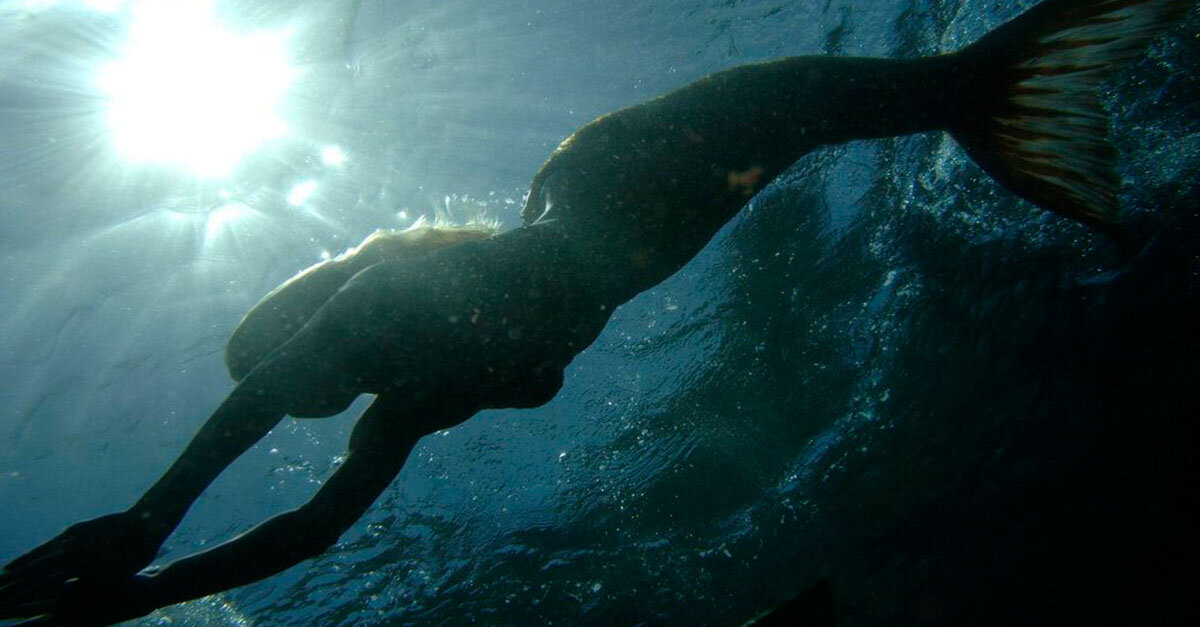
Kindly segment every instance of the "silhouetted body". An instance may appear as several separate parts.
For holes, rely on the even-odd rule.
[[[152,609],[255,581],[324,551],[363,513],[396,475],[419,437],[464,422],[482,408],[535,407],[553,398],[561,386],[563,369],[598,336],[615,308],[669,276],[693,258],[752,196],[801,156],[820,145],[927,131],[948,131],[999,181],[1023,197],[1119,238],[1112,151],[1094,89],[1193,4],[1176,0],[1049,0],[958,54],[911,60],[799,57],[722,71],[660,98],[601,117],[565,140],[534,178],[523,214],[527,225],[498,235],[433,228],[421,232],[380,234],[344,256],[309,269],[273,292],[248,315],[228,345],[227,362],[238,384],[163,477],[130,510],[71,526],[61,535],[9,564],[0,579],[0,617],[34,617],[66,624],[99,624],[137,616]],[[363,392],[378,395],[353,430],[348,458],[308,504],[271,519],[231,541],[168,565],[154,574],[141,573],[197,497],[224,468],[285,416],[318,417],[342,412]]]

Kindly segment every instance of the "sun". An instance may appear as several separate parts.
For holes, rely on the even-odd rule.
[[[244,158],[270,140],[283,136],[287,128],[277,111],[295,76],[286,51],[287,32],[236,33],[219,23],[208,0],[144,0],[133,5],[127,40],[118,59],[102,68],[99,79],[108,97],[108,128],[115,150],[127,160],[162,164],[187,170],[205,178],[228,176]]]

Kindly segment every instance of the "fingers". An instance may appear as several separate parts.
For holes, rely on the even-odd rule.
[[[27,577],[11,582],[0,589],[0,612],[12,604],[20,603],[29,597],[43,593],[46,589],[60,586],[65,580],[57,573],[46,573],[37,576]]]
[[[72,575],[65,573],[61,561],[64,552],[58,545],[41,547],[10,563],[0,575],[0,619],[37,616],[47,610],[51,599],[56,599],[64,584]]]
[[[28,619],[20,625],[59,625],[63,622],[56,617],[64,607],[64,601],[69,598],[69,592],[77,580],[66,580],[56,573],[48,573],[36,578],[23,577],[9,582],[0,594],[0,621],[15,619]]]
[[[8,578],[15,576],[27,571],[36,570],[40,567],[44,570],[46,563],[63,554],[63,549],[59,547],[57,543],[51,543],[55,546],[44,545],[9,563],[0,574],[0,586]]]
[[[62,570],[58,565],[63,555],[68,553],[76,543],[76,539],[69,528],[67,531],[9,562],[0,573],[0,590],[11,580],[27,577],[29,572],[36,573],[49,570],[56,571]]]
[[[55,625],[61,627],[76,627],[109,625],[147,614],[156,607],[146,596],[146,577],[136,577],[104,576],[96,578],[71,579],[22,598],[16,598],[0,603],[0,623],[8,624],[8,620],[26,620],[21,625]]]
[[[0,620],[34,617],[45,614],[51,611],[57,598],[57,594],[41,594],[34,598],[16,598],[0,601]]]
[[[44,627],[58,624],[52,617],[43,615],[16,624],[12,627]]]
[[[55,541],[60,539],[56,538],[14,559],[5,566],[4,574],[6,574],[27,568],[30,564],[43,559],[47,554],[60,551]]]
[[[0,619],[35,617],[40,617],[51,612],[55,604],[53,600],[45,599],[39,599],[34,601],[30,601],[18,604],[11,607],[0,607]]]
[[[40,551],[36,559],[25,561],[18,566],[16,560],[8,565],[0,576],[0,604],[25,595],[34,590],[55,583],[62,583],[69,575],[65,574],[59,559],[64,552],[54,548],[46,551]]]

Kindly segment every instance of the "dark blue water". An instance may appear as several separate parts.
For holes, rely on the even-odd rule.
[[[856,143],[812,153],[763,193],[687,268],[620,309],[599,341],[570,365],[561,395],[538,410],[485,412],[459,428],[426,438],[381,501],[328,553],[265,582],[152,614],[148,624],[733,624],[828,577],[842,624],[1191,624],[1194,608],[1197,360],[1193,326],[1200,317],[1200,19],[1194,14],[1104,90],[1121,156],[1122,202],[1144,251],[1128,263],[1088,230],[1037,210],[996,187],[942,134]],[[245,28],[293,28],[291,55],[301,71],[281,109],[291,134],[268,145],[226,179],[201,181],[166,169],[120,163],[105,144],[103,106],[87,78],[123,41],[129,7],[108,13],[68,0],[0,8],[0,561],[13,557],[79,519],[126,507],[156,478],[231,386],[221,364],[223,342],[244,311],[273,286],[327,252],[337,253],[380,226],[404,227],[420,214],[464,220],[480,212],[514,226],[526,182],[555,144],[582,122],[728,66],[790,54],[920,55],[956,49],[1035,3],[892,0],[877,3],[708,0],[248,2],[223,5],[226,19]],[[165,560],[196,550],[305,500],[339,462],[355,411],[333,420],[285,423],[215,483],[168,544]],[[333,169],[318,157],[329,144],[345,149],[347,164]],[[318,184],[309,200],[292,205],[286,197],[306,180]]]

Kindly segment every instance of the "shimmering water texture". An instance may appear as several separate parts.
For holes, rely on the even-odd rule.
[[[1101,89],[1118,153],[1119,199],[1136,253],[1124,259],[1104,237],[1003,191],[942,133],[856,143],[815,151],[760,194],[691,265],[620,309],[598,341],[570,365],[559,397],[537,410],[493,411],[423,440],[392,487],[327,554],[258,584],[156,612],[137,624],[288,625],[431,624],[734,625],[827,579],[841,625],[1198,624],[1190,572],[1198,557],[1196,530],[1195,321],[1200,319],[1200,18],[1196,11]],[[45,1],[0,9],[0,462],[0,561],[7,561],[78,520],[125,507],[159,475],[230,387],[220,353],[236,322],[260,297],[300,269],[354,245],[377,228],[404,228],[418,220],[490,218],[512,228],[530,178],[557,143],[586,121],[732,65],[796,54],[914,56],[958,49],[1037,2],[918,0],[794,2],[760,0],[254,1],[213,5],[240,42],[282,41],[290,74],[265,114],[279,125],[218,169],[116,150],[106,107],[115,97],[94,76],[121,60],[136,2]],[[165,548],[162,561],[195,551],[301,502],[343,461],[346,435],[361,405],[336,420],[285,423],[213,485]]]

